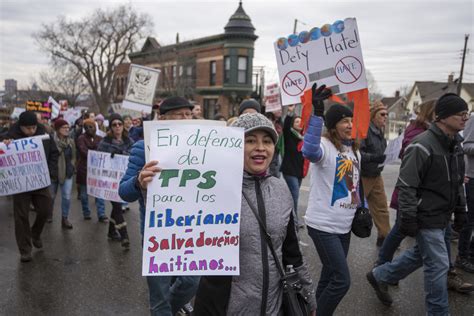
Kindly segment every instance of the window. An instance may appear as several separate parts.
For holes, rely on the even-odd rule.
[[[239,83],[246,84],[247,82],[247,57],[238,57],[238,75],[237,82]]]
[[[216,61],[211,61],[210,64],[210,85],[212,86],[216,84]]]
[[[230,58],[231,57],[227,56],[225,57],[224,58],[224,83],[229,83],[230,81]]]
[[[191,66],[187,66],[186,71],[186,76],[188,77],[192,77],[193,71],[193,67]]]
[[[173,65],[171,68],[171,80],[173,83],[176,78],[177,74],[177,69],[176,65]]]
[[[218,108],[217,103],[218,99],[210,98],[205,98],[203,101],[203,105],[204,109],[203,110],[204,118],[209,119],[213,119],[216,114],[217,114]]]
[[[182,77],[183,75],[183,67],[181,64],[179,67],[179,77]]]

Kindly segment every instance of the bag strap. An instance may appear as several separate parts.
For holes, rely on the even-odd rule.
[[[362,177],[359,171],[359,195],[361,203],[361,207],[364,207],[365,209],[365,197],[364,193]],[[359,165],[360,171],[361,169],[361,165],[359,160],[358,157],[357,153],[353,150],[353,152]]]
[[[285,273],[276,253],[273,247],[271,237],[268,233],[262,220],[258,214],[257,210],[254,207],[250,202],[248,196],[243,190],[242,193],[247,203],[254,214],[256,218],[259,223],[260,227],[264,233],[265,239],[270,249],[276,263],[278,270],[282,277],[284,277]]]

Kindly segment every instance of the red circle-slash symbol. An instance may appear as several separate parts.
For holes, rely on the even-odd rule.
[[[351,56],[346,56],[337,62],[335,66],[335,74],[337,79],[342,83],[347,84],[351,84],[357,81],[361,77],[362,73],[363,66],[361,62],[355,57]]]
[[[307,85],[308,81],[305,74],[302,72],[298,70],[294,70],[289,72],[283,77],[282,84],[282,88],[285,93],[290,96],[297,96],[304,92],[305,89]]]

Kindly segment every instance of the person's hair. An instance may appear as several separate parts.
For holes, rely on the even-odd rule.
[[[324,132],[323,135],[325,137],[334,145],[340,153],[343,149],[343,145],[341,140],[339,137],[335,128],[333,128]],[[352,149],[354,152],[358,150],[360,146],[360,142],[359,139],[355,139],[352,143]]]
[[[375,117],[378,112],[382,110],[387,110],[387,108],[380,100],[376,100],[371,104],[370,115],[370,119],[371,121],[374,120]]]
[[[125,115],[123,117],[122,115],[122,119],[125,121],[128,117],[131,121],[132,119],[130,115]]]
[[[432,99],[424,102],[419,105],[418,109],[418,113],[414,124],[418,127],[421,127],[426,128],[429,122],[430,124],[434,119],[434,114],[436,102],[436,99]]]

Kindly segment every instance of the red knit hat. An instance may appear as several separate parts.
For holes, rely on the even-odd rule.
[[[55,130],[58,130],[65,125],[69,125],[69,124],[66,120],[62,119],[57,119],[56,121],[55,119],[54,126]]]

